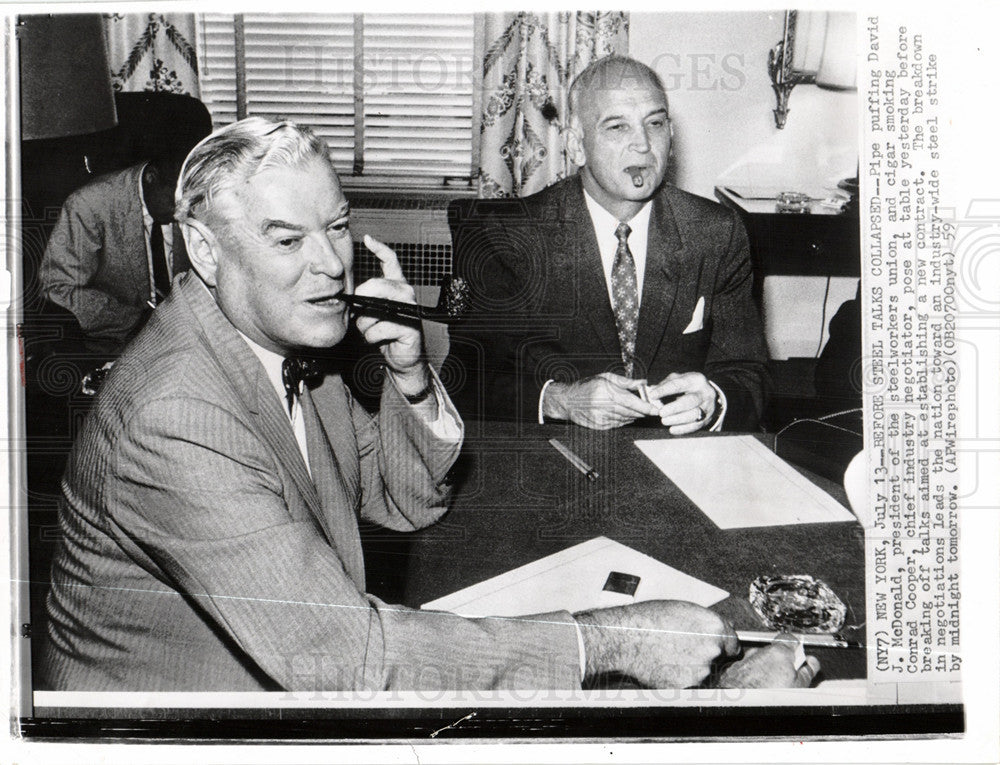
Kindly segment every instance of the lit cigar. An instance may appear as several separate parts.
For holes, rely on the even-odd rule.
[[[636,188],[640,188],[644,185],[643,171],[645,168],[641,166],[628,166],[625,170],[631,177],[633,184]]]

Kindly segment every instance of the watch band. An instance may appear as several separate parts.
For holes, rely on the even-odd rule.
[[[428,399],[434,391],[434,382],[432,377],[428,376],[427,384],[417,393],[412,395],[402,394],[405,400],[411,405],[419,404]]]

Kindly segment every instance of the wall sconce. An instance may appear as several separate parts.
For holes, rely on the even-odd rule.
[[[852,90],[856,88],[857,68],[855,48],[855,14],[847,12],[802,12],[789,10],[785,12],[782,38],[768,54],[768,69],[777,104],[773,111],[777,128],[783,129],[789,112],[788,101],[792,89],[798,84],[815,84],[822,88],[834,90]]]

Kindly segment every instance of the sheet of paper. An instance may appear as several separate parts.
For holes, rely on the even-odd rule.
[[[466,616],[515,616],[564,609],[572,612],[585,609],[620,605],[654,599],[684,599],[706,607],[727,598],[728,592],[681,572],[629,547],[604,537],[597,537],[442,598],[424,604],[421,608],[450,611]],[[603,590],[612,571],[640,578],[633,595]]]
[[[772,452],[752,435],[678,439],[638,440],[635,445],[721,529],[851,521],[856,520],[848,510]]]

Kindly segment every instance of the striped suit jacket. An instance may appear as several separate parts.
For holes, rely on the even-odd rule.
[[[372,419],[354,403],[339,377],[330,376],[311,393],[327,437],[334,474],[318,477],[320,491],[310,477],[281,402],[259,362],[196,276],[186,273],[112,371],[76,443],[64,478],[60,514],[63,537],[53,563],[41,686],[61,690],[263,690],[569,687],[579,686],[577,635],[566,612],[523,620],[466,620],[453,615],[390,606],[363,592],[363,584],[349,575],[360,554],[357,525],[359,515],[397,530],[419,529],[445,513],[446,475],[460,447],[437,440],[390,384],[384,388],[379,416]]]

